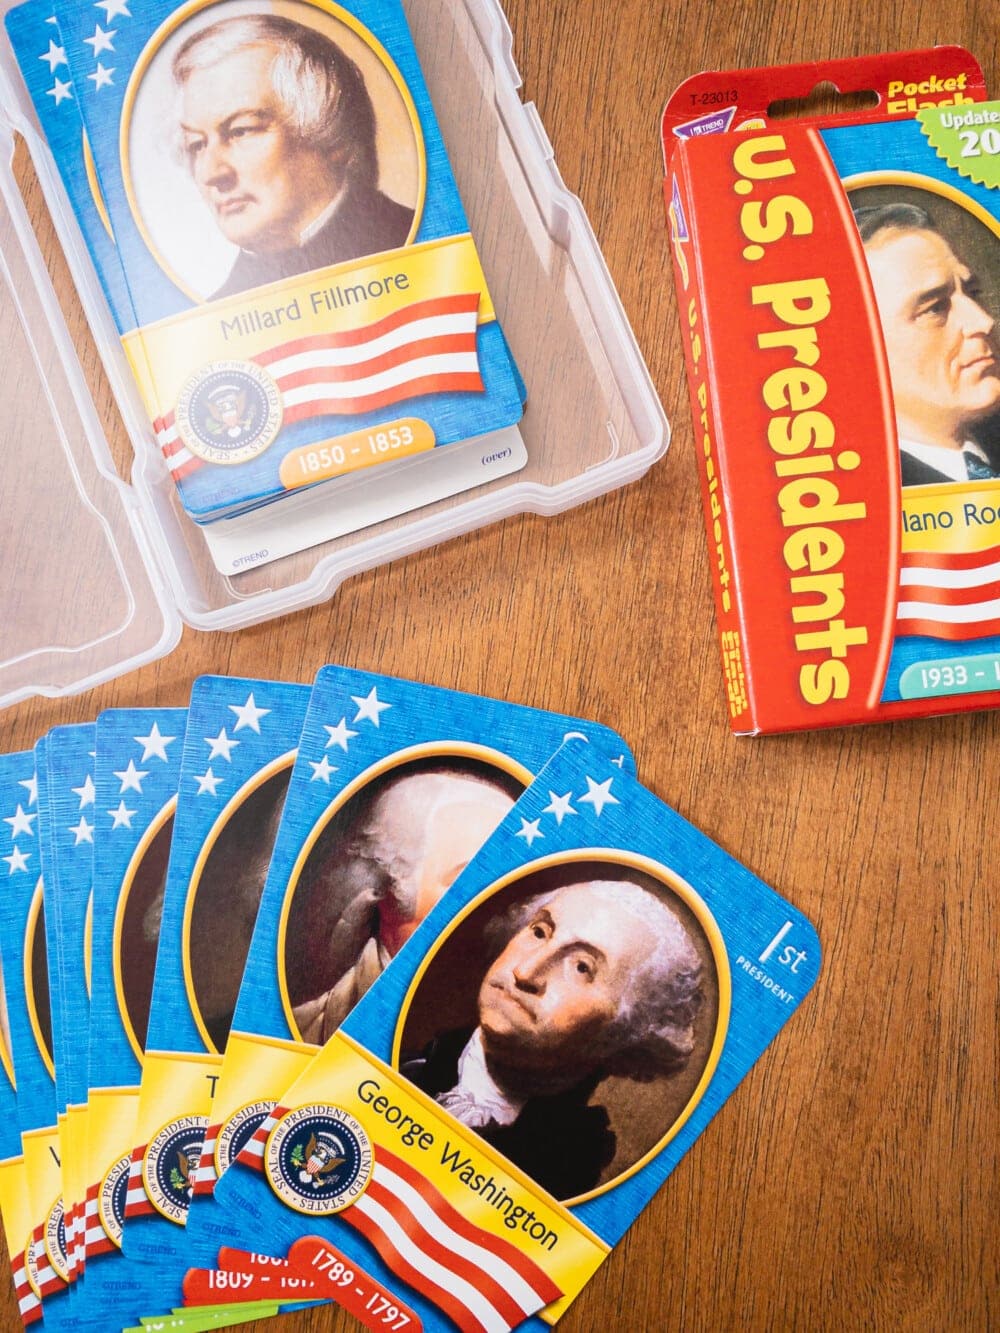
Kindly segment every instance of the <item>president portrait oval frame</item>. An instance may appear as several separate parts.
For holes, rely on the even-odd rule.
[[[376,781],[401,768],[435,761],[446,762],[450,759],[460,763],[476,763],[525,788],[532,782],[534,776],[525,766],[503,752],[477,743],[445,740],[418,744],[399,750],[368,767],[343,788],[317,818],[299,851],[288,880],[278,926],[276,950],[276,971],[283,1010],[289,1030],[297,1040],[303,1040],[295,1017],[288,979],[287,955],[289,919],[297,890],[311,855],[323,833],[334,818]]]
[[[728,955],[720,927],[703,898],[688,882],[662,862],[615,848],[584,848],[555,853],[517,868],[484,888],[449,923],[419,965],[403,998],[393,1035],[391,1067],[399,1072],[404,1048],[404,1037],[422,985],[440,956],[446,952],[459,930],[501,896],[504,900],[500,912],[540,891],[533,885],[545,875],[568,874],[574,866],[586,870],[579,879],[592,878],[592,868],[606,866],[625,879],[638,872],[663,901],[679,903],[685,916],[696,923],[701,938],[699,952],[710,957],[717,983],[715,1017],[704,1046],[704,1059],[693,1088],[665,1131],[637,1159],[591,1190],[559,1201],[565,1206],[574,1206],[607,1193],[638,1173],[672,1141],[691,1117],[706,1092],[717,1069],[728,1030],[732,990]]]
[[[206,875],[220,839],[250,799],[272,784],[280,794],[275,799],[280,802],[277,812],[278,822],[297,753],[291,750],[265,764],[246,781],[225,804],[202,843],[186,892],[182,929],[181,951],[184,981],[190,1012],[207,1051],[216,1054],[224,1053],[225,1043],[220,1046],[210,1031],[211,1015],[206,1016],[199,988],[198,970],[192,958],[192,942],[196,929],[195,912],[211,909],[212,904],[206,900]],[[246,947],[238,972],[241,981],[251,940],[249,934],[245,941]],[[222,893],[226,892],[228,884],[220,879],[219,886]],[[273,850],[273,843],[267,853],[268,864]],[[221,909],[227,904],[219,903]]]
[[[30,1027],[40,1056],[50,1077],[55,1078],[51,1001],[49,986],[45,924],[43,882],[40,877],[33,892],[25,929],[24,960],[24,987]]]
[[[123,965],[123,954],[128,936],[126,929],[127,917],[136,910],[136,885],[149,853],[161,837],[166,837],[168,852],[177,800],[174,794],[150,821],[131,857],[122,880],[114,915],[112,947],[113,980],[118,1011],[126,1037],[134,1055],[141,1067],[144,1061],[145,1049],[136,1027],[136,1021],[139,1016],[134,1003],[136,996],[129,997],[129,979]],[[148,978],[149,998],[151,1002],[153,978],[152,968]],[[154,879],[149,881],[151,888],[158,882]],[[148,1024],[148,1008],[143,1016]],[[166,870],[164,865],[164,890]],[[152,957],[155,965],[155,949]]]
[[[982,238],[980,228],[994,241],[1000,242],[1000,219],[994,216],[975,199],[950,183],[924,174],[900,170],[873,170],[846,175],[842,183],[850,201],[862,191],[878,191],[888,196],[876,198],[876,206],[890,203],[905,203],[916,204],[929,214],[932,222],[949,245],[967,261],[971,258],[960,238],[956,249],[955,222],[973,249],[978,250],[977,240]],[[989,312],[1000,322],[1000,247],[996,262],[985,266],[992,276],[990,282],[991,291],[987,306]]]
[[[415,161],[415,189],[413,193],[413,221],[405,244],[410,245],[418,233],[424,210],[427,188],[427,157],[422,124],[413,96],[397,65],[383,45],[359,19],[332,0],[281,0],[260,7],[263,14],[289,16],[299,11],[313,11],[311,24],[304,19],[298,20],[328,35],[328,27],[343,29],[358,58],[385,75],[385,89],[393,88],[401,104],[397,118],[408,123]],[[130,215],[142,239],[161,271],[196,306],[214,298],[197,290],[168,259],[154,237],[139,200],[140,192],[132,166],[132,131],[142,84],[164,46],[182,26],[207,9],[227,10],[232,0],[187,0],[148,39],[131,72],[123,99],[118,145],[121,174]],[[253,16],[243,4],[233,5],[233,16]],[[96,174],[91,183],[99,213],[101,200]],[[378,138],[381,112],[376,104],[376,130]],[[368,88],[374,104],[381,99]],[[361,70],[368,87],[368,70]],[[380,167],[378,187],[384,175]]]

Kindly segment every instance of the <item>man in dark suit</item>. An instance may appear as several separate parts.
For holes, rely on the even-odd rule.
[[[1000,466],[979,438],[982,424],[1000,409],[1000,369],[993,340],[994,320],[981,304],[978,281],[923,209],[904,202],[854,210],[865,250],[881,320],[894,398],[904,486],[1000,477]]]
[[[588,1103],[602,1079],[613,1074],[642,1081],[677,1072],[685,1066],[695,1046],[694,1023],[702,1002],[701,959],[683,923],[657,894],[630,882],[594,881],[569,884],[520,905],[506,923],[506,944],[486,973],[477,996],[478,1027],[442,1035],[418,1055],[404,1058],[400,1071],[461,1122],[478,1133],[558,1199],[574,1198],[595,1188],[615,1154],[615,1139],[605,1107]]]
[[[225,296],[327,266],[402,246],[409,240],[415,213],[378,190],[375,112],[360,69],[334,42],[318,31],[276,14],[226,18],[191,35],[175,53],[172,69],[181,94],[181,151],[201,194],[224,236],[240,249],[232,269],[215,297]]]

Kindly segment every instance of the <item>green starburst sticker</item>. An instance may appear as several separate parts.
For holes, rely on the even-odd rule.
[[[991,189],[1000,188],[1000,101],[961,107],[928,108],[918,112],[917,119],[926,138],[941,158],[964,178]]]

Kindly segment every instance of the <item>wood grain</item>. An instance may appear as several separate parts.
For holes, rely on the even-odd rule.
[[[231,636],[186,631],[178,650],[162,662],[72,701],[32,700],[0,716],[2,748],[24,748],[51,725],[88,719],[107,706],[184,704],[193,676],[208,671],[308,680],[323,661],[334,660],[599,718],[630,738],[646,783],[815,920],[826,952],[817,989],[716,1119],[565,1318],[566,1333],[603,1330],[826,1329],[978,1330],[1000,1325],[1000,1229],[998,1225],[998,859],[992,842],[998,807],[1000,720],[994,713],[759,741],[731,739],[726,726],[687,398],[663,221],[657,115],[672,87],[697,69],[818,58],[959,41],[980,55],[990,86],[1000,85],[995,10],[983,0],[920,6],[796,2],[718,5],[585,0],[507,0],[525,98],[536,102],[565,181],[583,200],[675,432],[668,456],[640,483],[556,518],[521,517],[352,579],[326,605]],[[66,274],[53,254],[61,295],[116,456],[126,458],[127,445]],[[286,1318],[289,1330],[348,1329],[353,1321],[328,1308]],[[43,237],[50,234],[35,194],[29,199]],[[14,1305],[4,1292],[3,1327],[14,1327]]]

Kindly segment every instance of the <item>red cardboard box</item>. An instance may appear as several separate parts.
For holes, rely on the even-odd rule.
[[[780,732],[1000,705],[1000,442],[991,444],[994,417],[1000,438],[1000,366],[992,327],[1000,318],[1000,123],[994,128],[979,64],[959,47],[782,68],[700,74],[680,85],[664,110],[665,192],[693,410],[731,727],[738,733]],[[867,93],[872,104],[838,115],[776,120],[769,110],[779,100],[806,98],[824,80],[846,95]],[[906,296],[910,344],[902,351],[894,304]],[[912,301],[931,293],[946,310],[910,316]],[[950,401],[930,401],[938,381],[951,375]],[[948,474],[914,462],[917,455],[946,465]],[[969,145],[986,166],[963,160]]]

